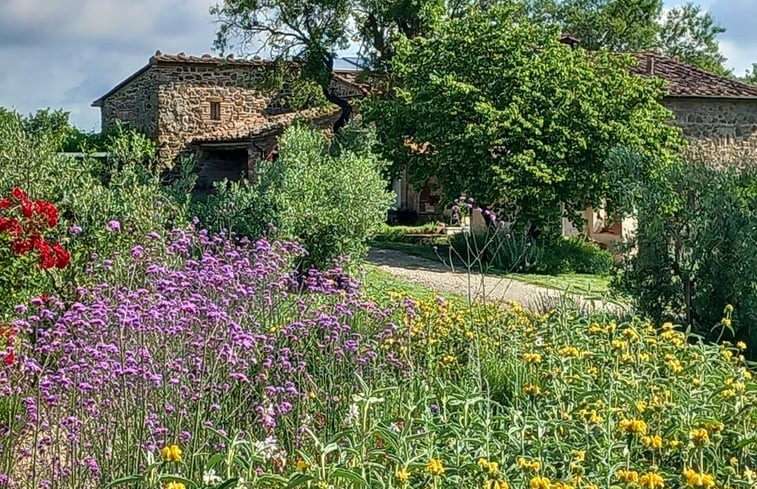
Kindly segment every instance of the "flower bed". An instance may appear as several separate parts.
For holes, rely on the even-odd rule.
[[[339,269],[296,276],[294,263],[304,250],[292,243],[248,241],[192,230],[152,233],[126,255],[103,261],[91,269],[94,286],[78,288],[76,300],[38,299],[18,310],[15,362],[0,367],[0,428],[6,441],[0,448],[0,488],[73,488],[115,486],[180,489],[200,487],[423,488],[549,489],[718,487],[751,488],[755,483],[757,425],[755,383],[741,353],[745,345],[707,346],[668,324],[658,327],[635,318],[622,321],[606,316],[589,317],[562,308],[546,314],[529,314],[516,304],[482,307],[444,298],[420,299],[384,290],[370,297]]]

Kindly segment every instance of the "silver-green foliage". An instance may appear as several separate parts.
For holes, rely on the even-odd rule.
[[[377,231],[385,220],[387,211],[394,197],[388,190],[382,172],[386,163],[369,150],[373,134],[361,134],[359,129],[349,128],[332,143],[319,131],[299,126],[289,129],[279,141],[280,158],[265,170],[280,175],[276,193],[279,231],[285,237],[299,242],[309,251],[308,264],[313,265],[325,264],[340,256],[348,256],[353,259],[360,259],[367,250],[366,241]]]
[[[65,272],[70,275],[55,278],[59,285],[72,279],[78,282],[87,278],[82,272],[91,253],[106,257],[116,252],[126,252],[134,241],[133,236],[143,237],[152,230],[166,226],[178,225],[186,221],[192,178],[185,174],[171,185],[163,185],[158,171],[155,167],[155,145],[142,134],[121,128],[110,136],[107,149],[110,155],[107,159],[73,158],[59,154],[59,142],[46,131],[28,131],[23,116],[3,109],[0,113],[0,194],[5,194],[15,187],[21,187],[33,199],[44,199],[53,202],[59,208],[60,218],[57,228],[60,233],[59,240],[72,252],[72,266]],[[107,227],[110,221],[118,221],[121,229],[116,232]],[[45,285],[46,293],[53,293],[53,283]],[[72,235],[67,232],[75,226],[79,228]]]

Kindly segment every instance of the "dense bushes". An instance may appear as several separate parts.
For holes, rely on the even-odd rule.
[[[360,128],[347,127],[334,142],[329,142],[319,131],[298,125],[287,130],[279,140],[279,158],[273,162],[263,162],[258,169],[257,180],[251,184],[244,183],[229,184],[223,181],[216,186],[216,195],[210,196],[202,207],[201,216],[213,227],[217,229],[227,226],[238,233],[254,237],[264,233],[295,240],[308,249],[308,255],[303,258],[303,266],[327,266],[336,258],[344,255],[358,260],[365,254],[367,239],[381,227],[392,199],[382,175],[383,162],[370,151],[373,141],[372,133],[362,134]]]
[[[476,267],[492,268],[502,271],[511,272],[550,274],[576,273],[600,275],[608,275],[613,269],[613,259],[610,253],[579,237],[557,238],[545,243],[529,237],[525,234],[503,229],[491,228],[488,232],[471,234],[461,233],[450,237],[450,245],[454,255],[459,257],[465,263],[473,263]]]
[[[58,117],[54,117],[55,127],[46,129],[48,116],[24,118],[15,113],[0,110],[0,194],[8,194],[14,187],[22,187],[31,200],[46,199],[56,204],[58,211],[58,223],[50,237],[62,243],[71,253],[71,266],[62,272],[44,274],[38,281],[19,283],[22,295],[29,297],[44,291],[51,294],[64,284],[86,282],[89,274],[85,273],[92,252],[104,257],[116,252],[126,253],[134,235],[142,236],[157,227],[170,227],[188,222],[189,191],[193,183],[191,177],[180,179],[170,186],[162,185],[160,177],[153,169],[155,147],[147,138],[133,131],[119,130],[110,137],[109,148],[111,155],[108,159],[70,158],[57,154],[61,141]],[[0,309],[0,318],[7,312]]]
[[[537,273],[553,274],[566,273],[579,273],[586,274],[607,275],[613,270],[613,258],[611,253],[602,249],[580,237],[570,237],[557,239],[545,246],[540,261],[535,264]]]
[[[679,321],[712,340],[718,340],[723,333],[725,339],[749,339],[757,342],[757,214],[757,169],[718,169],[703,163],[687,162],[672,167],[659,180],[647,181],[635,188],[627,189],[626,207],[635,207],[638,217],[638,232],[630,247],[623,273],[616,282],[616,286],[637,299],[640,310],[658,320],[668,319]],[[625,153],[617,156],[631,169],[638,157]],[[723,320],[725,308],[733,305],[732,315]],[[728,330],[733,326],[735,335]]]

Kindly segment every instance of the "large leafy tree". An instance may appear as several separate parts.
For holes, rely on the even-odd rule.
[[[720,51],[717,36],[726,30],[714,20],[709,12],[703,11],[699,4],[689,3],[663,12],[663,0],[528,0],[532,20],[557,26],[564,32],[569,33],[580,39],[582,47],[592,50],[604,49],[624,52],[656,50],[665,55],[722,75],[730,74],[724,67],[725,58]]]
[[[703,12],[700,6],[692,3],[688,3],[682,6],[674,8],[667,12],[662,20],[657,40],[657,44],[662,54],[722,75],[731,74],[723,67],[726,59],[721,53],[717,39],[718,35],[725,32],[724,28],[718,24],[708,12]]]
[[[246,54],[263,52],[274,59],[285,61],[299,59],[300,79],[317,83],[328,102],[338,105],[342,110],[342,114],[334,129],[342,128],[349,120],[352,110],[350,104],[330,90],[334,62],[339,51],[356,46],[368,69],[385,73],[395,50],[394,42],[399,36],[410,39],[428,34],[442,18],[458,15],[470,4],[484,4],[489,0],[226,0],[210,10],[217,17],[219,24],[215,46],[221,52],[232,50]]]
[[[580,39],[582,47],[592,50],[606,49],[614,51],[639,51],[651,48],[655,43],[655,39],[659,29],[658,20],[662,11],[662,0],[530,0],[531,9],[537,20],[547,21],[558,26],[563,31]]]
[[[511,5],[484,11],[471,11],[467,16],[443,23],[432,37],[399,41],[391,68],[401,84],[394,97],[369,101],[365,107],[366,118],[378,126],[382,147],[397,171],[406,167],[413,181],[419,184],[434,174],[450,197],[465,190],[508,211],[522,223],[548,228],[557,223],[561,202],[566,205],[569,213],[597,203],[613,183],[606,178],[604,161],[610,150],[619,144],[664,158],[678,145],[678,132],[665,123],[672,115],[657,102],[662,96],[660,83],[628,74],[628,59],[605,52],[592,53],[558,43],[558,32],[546,30],[528,20],[525,8]]]
[[[287,61],[301,57],[300,69],[305,78],[316,82],[327,100],[341,107],[342,113],[334,128],[337,129],[345,125],[351,114],[351,105],[332,91],[330,85],[336,52],[347,47],[350,41],[348,30],[351,4],[349,0],[227,0],[211,9],[211,13],[218,17],[219,25],[215,46],[222,52],[232,50],[258,53],[265,50],[277,59]]]

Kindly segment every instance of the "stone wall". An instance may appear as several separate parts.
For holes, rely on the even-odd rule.
[[[690,143],[690,153],[703,156],[720,163],[728,162],[732,159],[745,155],[757,156],[757,100],[745,99],[672,98],[664,99],[664,105],[670,109],[675,115],[674,125],[679,126]]]
[[[152,64],[105,99],[101,110],[102,126],[105,131],[114,126],[117,119],[128,123],[133,127],[141,130],[156,141],[161,162],[170,166],[180,155],[194,152],[192,143],[198,139],[243,140],[255,129],[269,126],[280,115],[293,112],[280,104],[287,92],[286,88],[275,94],[255,88],[263,82],[260,67],[240,64],[221,65],[212,63],[173,63],[159,62]],[[353,85],[340,78],[334,81],[333,90],[341,96],[354,97],[362,93]],[[220,107],[220,117],[217,121],[211,117],[211,103],[218,103]]]
[[[103,131],[112,130],[119,121],[143,132],[151,138],[156,139],[158,132],[158,95],[157,91],[158,81],[156,71],[151,67],[141,73],[103,101],[101,109],[101,126]]]
[[[224,127],[240,124],[250,127],[264,124],[266,120],[264,113],[269,101],[270,97],[248,86],[255,83],[255,73],[250,68],[206,66],[166,66],[158,65],[160,82],[157,95],[160,108],[158,119],[158,131],[157,140],[161,161],[170,162],[185,149],[193,139],[202,137],[207,134],[223,132]],[[211,120],[211,102],[220,103],[220,120]]]

